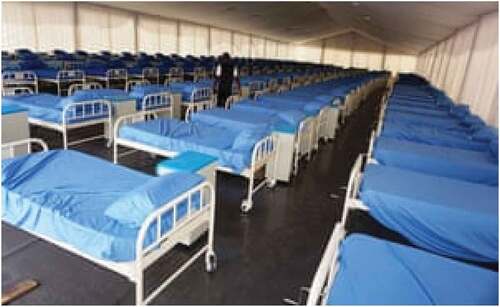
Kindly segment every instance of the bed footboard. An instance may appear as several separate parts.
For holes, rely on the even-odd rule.
[[[153,113],[154,117],[158,116],[158,113],[163,112],[170,111],[170,117],[172,118],[173,114],[172,110],[172,106],[173,98],[171,92],[164,92],[160,93],[150,94],[143,97],[142,103],[141,110],[145,111],[149,111]]]
[[[36,144],[40,146],[43,152],[48,151],[48,147],[46,143],[41,139],[37,138],[27,138],[29,139],[24,139],[2,144],[2,159],[13,158],[15,155],[15,149],[18,147],[27,147],[27,154],[30,154],[32,151],[32,144]]]
[[[252,209],[253,205],[253,195],[265,185],[272,187],[276,184],[276,169],[273,170],[271,177],[254,186],[255,178],[255,173],[263,167],[270,164],[268,162],[275,158],[278,144],[277,137],[273,135],[269,135],[262,139],[254,145],[252,153],[250,168],[248,170],[248,193],[246,199],[243,200],[241,206],[241,210],[246,213]],[[278,163],[273,163],[273,167],[276,168]]]
[[[82,84],[85,83],[85,73],[81,70],[61,70],[57,72],[56,80],[57,90],[58,96],[60,96],[63,90],[62,86],[66,83],[67,84],[78,83]]]
[[[106,80],[105,78],[107,88],[110,88],[112,80],[113,81],[120,81],[124,82],[125,86],[128,79],[128,74],[126,69],[110,69],[106,71]]]
[[[299,127],[296,141],[294,147],[295,147],[294,154],[295,152],[294,163],[294,168],[293,172],[295,177],[298,173],[299,161],[303,154],[307,154],[307,159],[310,160],[313,146],[314,123],[314,119],[310,118],[306,118],[305,120],[300,123]]]
[[[136,288],[136,305],[147,304],[163,290],[178,276],[184,271],[198,258],[205,252],[205,264],[207,272],[212,272],[216,270],[217,262],[214,246],[215,201],[215,192],[213,186],[207,182],[203,182],[172,200],[149,215],[145,220],[140,228],[136,242],[135,276]],[[158,259],[175,246],[176,240],[171,240],[173,236],[178,235],[190,223],[196,221],[202,223],[208,220],[208,242],[193,256],[149,294],[146,294],[144,290],[144,271]],[[170,218],[172,222],[172,227],[166,231],[161,230],[162,220],[168,212],[172,212]],[[146,237],[152,226],[156,234],[153,242],[146,246]],[[187,212],[182,218],[177,208],[182,202],[187,202]],[[197,194],[199,198],[199,209],[194,208],[194,199]]]
[[[73,145],[88,141],[104,137],[111,141],[113,136],[111,132],[112,130],[112,103],[106,100],[93,100],[91,101],[85,101],[76,103],[72,103],[64,106],[62,113],[62,129],[64,149],[67,149],[69,145]],[[72,142],[68,142],[68,130],[70,129],[97,124],[98,123],[103,123],[108,125],[108,135],[104,134],[86,138],[83,138]]]
[[[4,90],[11,86],[33,86],[35,93],[38,93],[38,79],[36,73],[32,71],[6,71],[2,73],[2,80],[3,84],[2,86]]]

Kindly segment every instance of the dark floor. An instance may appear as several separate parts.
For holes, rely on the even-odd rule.
[[[284,298],[297,298],[300,287],[310,284],[324,248],[335,223],[340,218],[345,188],[351,167],[359,153],[366,151],[370,129],[377,113],[376,108],[381,96],[381,91],[371,96],[339,132],[335,141],[322,145],[311,161],[303,164],[300,174],[289,185],[279,184],[273,190],[264,190],[256,195],[254,209],[247,215],[240,214],[239,204],[244,193],[245,179],[223,174],[218,174],[217,209],[215,244],[218,260],[218,271],[210,275],[204,271],[204,262],[202,257],[169,286],[153,303],[160,304],[282,304]],[[40,280],[41,286],[13,303],[19,304],[134,304],[134,285],[123,277],[99,267],[90,262],[25,233],[3,224],[2,229],[2,274],[3,288],[25,278]],[[194,248],[180,248],[147,273],[148,278],[155,280],[178,263],[193,252]],[[124,158],[122,164],[151,173],[157,160],[146,154],[134,154]],[[405,240],[384,229],[368,218],[359,218],[354,228],[400,241]],[[102,142],[96,141],[76,148],[110,160],[112,151],[105,148]],[[49,145],[53,148],[60,145],[60,138],[57,134],[40,129],[33,129],[32,135],[50,138]]]

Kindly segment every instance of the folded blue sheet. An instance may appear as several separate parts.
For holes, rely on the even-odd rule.
[[[374,146],[373,157],[380,163],[384,165],[397,167],[429,174],[439,176],[457,179],[466,181],[491,185],[498,185],[498,163],[493,154],[488,151],[483,152],[423,144],[405,141],[384,137],[379,137],[376,141]]]
[[[220,165],[224,167],[228,167],[239,173],[249,166],[251,161],[251,149],[241,149],[241,146],[235,146],[240,134],[250,130],[231,130],[217,127],[197,122],[186,123],[186,122],[174,119],[160,119],[127,125],[120,128],[119,135],[123,138],[156,147],[173,152],[194,151],[217,157]],[[261,130],[254,130],[259,135],[255,137],[260,139],[267,135],[269,131]],[[249,146],[255,144],[254,139],[246,139]]]
[[[144,186],[156,178],[101,159],[72,150],[54,150],[46,152],[22,156],[2,161],[2,199],[3,203],[2,220],[17,227],[69,245],[86,254],[99,259],[121,262],[134,260],[135,256],[135,245],[139,228],[111,217],[105,213],[110,206],[124,195]],[[182,186],[169,184],[168,189],[161,185],[155,190],[150,188],[147,192],[152,199],[162,196],[166,199],[172,199],[202,181],[200,176],[184,173],[168,174],[170,182],[183,182]],[[164,216],[162,224],[163,234],[172,227],[172,212],[168,211]],[[146,246],[156,237],[155,229],[151,227],[147,237]],[[187,210],[186,203],[178,204],[179,216],[184,216]],[[198,202],[192,209],[200,208]],[[129,218],[130,210],[124,218]]]
[[[359,234],[352,234],[342,242],[339,259],[339,270],[328,294],[327,305],[496,305],[498,301],[498,273],[428,253],[417,249]]]
[[[392,167],[369,164],[365,171],[359,197],[370,209],[370,214],[387,227],[403,235],[415,244],[438,254],[471,260],[489,262],[498,262],[498,187],[494,187],[424,174]]]

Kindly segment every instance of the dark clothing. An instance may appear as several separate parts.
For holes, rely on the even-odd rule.
[[[222,60],[218,65],[216,70],[217,86],[218,97],[217,102],[217,107],[224,107],[226,101],[228,97],[232,95],[232,87],[235,76],[234,77],[234,72],[235,68],[232,62]]]

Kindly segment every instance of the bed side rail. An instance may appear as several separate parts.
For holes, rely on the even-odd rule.
[[[80,90],[88,90],[101,89],[103,88],[101,84],[97,82],[88,82],[84,83],[75,83],[70,85],[68,89],[68,96],[69,96],[73,95],[75,91]]]
[[[32,144],[36,144],[40,146],[44,152],[49,150],[48,149],[48,145],[41,139],[37,138],[26,138],[28,139],[23,139],[3,144],[2,145],[2,159],[11,158],[15,156],[16,155],[15,150],[18,147],[23,147],[27,146],[27,152],[28,154],[32,152]],[[7,156],[4,155],[6,154]]]
[[[181,67],[171,67],[169,70],[169,72],[166,79],[165,80],[165,84],[167,85],[173,82],[183,82],[184,80],[184,69]]]
[[[213,186],[207,182],[203,182],[178,196],[174,199],[156,210],[145,219],[139,231],[136,242],[136,304],[147,304],[163,290],[169,284],[205,251],[207,251],[207,258],[211,256],[215,257],[213,250],[213,238],[215,203],[215,192]],[[148,295],[145,296],[144,289],[144,270],[163,254],[159,249],[176,231],[197,217],[209,210],[210,212],[208,244],[197,253],[197,254],[185,263],[181,268],[171,275],[159,286]],[[171,228],[166,231],[162,231],[162,220],[169,211],[173,213],[167,217],[172,221]],[[153,242],[146,246],[148,232],[152,227],[154,227],[155,235]],[[182,202],[187,202],[187,213],[181,217],[179,212],[178,207]],[[195,196],[198,196],[199,210],[194,207]]]
[[[335,226],[322,257],[319,265],[312,282],[306,304],[309,306],[316,305],[322,305],[326,302],[328,292],[332,285],[338,271],[338,260],[340,248],[340,244],[345,236],[345,230],[342,224],[338,223]]]
[[[19,85],[30,86],[30,85],[34,87],[35,93],[38,93],[38,79],[36,73],[32,71],[6,71],[2,73],[2,87],[5,88],[9,86],[14,86]]]

